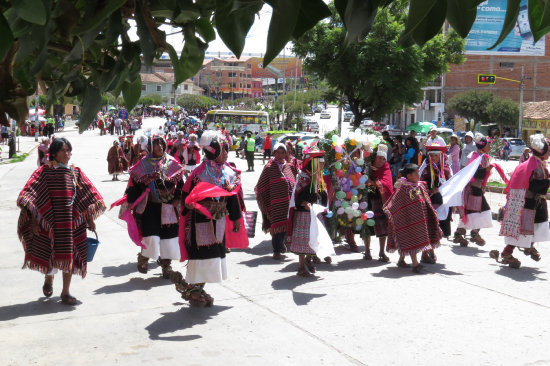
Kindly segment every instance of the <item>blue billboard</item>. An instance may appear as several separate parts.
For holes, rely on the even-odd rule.
[[[470,32],[466,39],[466,54],[499,55],[545,56],[545,36],[535,44],[530,28],[528,18],[527,0],[522,0],[519,15],[515,27],[501,43],[492,50],[488,50],[498,39],[504,22],[507,4],[507,0],[486,0],[477,7],[477,16]]]

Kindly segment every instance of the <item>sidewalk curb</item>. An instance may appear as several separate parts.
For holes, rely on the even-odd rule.
[[[21,154],[25,154],[26,153],[30,155],[32,151],[38,147],[39,143],[35,144],[37,145],[32,146],[29,150],[24,152],[20,152]],[[7,159],[0,161],[0,165],[11,164],[11,160],[14,158],[10,159]],[[28,156],[27,157],[28,159]]]

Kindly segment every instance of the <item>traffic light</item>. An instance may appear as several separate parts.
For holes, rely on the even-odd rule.
[[[496,75],[488,74],[478,74],[478,84],[495,84],[496,82]]]

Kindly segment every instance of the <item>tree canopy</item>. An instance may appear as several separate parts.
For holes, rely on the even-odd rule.
[[[141,81],[139,74],[142,64],[148,67],[164,52],[169,54],[175,73],[176,86],[196,73],[201,67],[208,44],[215,39],[216,33],[237,57],[241,55],[247,35],[260,9],[266,4],[273,9],[267,37],[267,49],[264,60],[266,66],[280,52],[289,40],[296,39],[332,13],[323,0],[66,0],[0,0],[0,124],[7,124],[6,114],[22,123],[28,114],[27,97],[35,93],[37,86],[45,93],[50,104],[62,96],[77,97],[82,100],[81,131],[85,130],[102,104],[101,93],[110,92],[116,97],[122,94],[126,108],[131,109],[138,103],[141,92]],[[410,14],[400,39],[402,45],[407,46],[415,43],[423,45],[439,33],[445,20],[463,37],[467,35],[475,19],[478,4],[483,0],[409,0]],[[345,44],[350,45],[368,35],[377,13],[402,0],[336,0],[335,5],[346,31]],[[529,20],[536,41],[549,31],[550,21],[546,1],[529,0]],[[506,17],[499,42],[514,28],[522,0],[509,0]],[[185,42],[178,50],[166,42],[166,34],[161,27],[166,25],[182,33]],[[139,40],[132,41],[129,34],[132,21],[136,23]]]
[[[502,131],[503,127],[518,127],[519,107],[517,103],[508,98],[502,98],[486,91],[481,91],[473,90],[458,94],[452,97],[447,104],[446,109],[455,113],[468,120],[469,125],[472,121],[483,123],[495,123],[499,125],[499,129]],[[466,128],[470,130],[470,125]]]
[[[188,94],[180,95],[176,100],[177,104],[187,110],[191,110],[198,109],[208,108],[215,105],[217,105],[220,103],[218,101],[212,98],[204,96]]]
[[[319,76],[335,89],[336,94],[344,97],[355,116],[355,124],[359,125],[364,117],[379,118],[406,104],[410,104],[421,99],[423,87],[437,75],[446,71],[450,62],[459,63],[463,60],[462,54],[464,42],[455,31],[451,31],[445,36],[440,33],[421,47],[417,45],[404,48],[400,46],[399,39],[404,30],[407,17],[407,1],[397,1],[378,12],[370,32],[363,40],[354,43],[345,48],[340,47],[347,35],[339,16],[335,10],[330,22],[317,24],[312,30],[305,33],[295,44],[294,51],[304,59],[305,68]]]

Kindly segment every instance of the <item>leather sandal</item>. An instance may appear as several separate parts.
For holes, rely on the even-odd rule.
[[[299,268],[297,274],[299,276],[308,278],[314,276],[305,268]]]
[[[148,261],[149,259],[141,254],[142,253],[138,253],[137,264],[137,268],[138,272],[145,274],[148,272]]]
[[[370,252],[371,251],[366,251],[364,254],[363,259],[366,260],[372,260],[372,256]]]
[[[390,262],[390,258],[388,257],[383,253],[379,253],[379,257],[378,261],[386,263]]]
[[[61,295],[61,302],[66,305],[70,305],[73,306],[77,304],[77,299],[69,294],[65,294],[67,295]]]
[[[526,256],[530,256],[531,258],[532,259],[536,261],[540,261],[541,257],[540,254],[535,247],[530,247],[532,248],[525,248],[523,251]]]
[[[421,271],[424,267],[423,265],[419,264],[418,265],[413,267],[412,270],[413,273],[421,273]]]
[[[399,260],[397,263],[397,266],[401,268],[406,268],[410,267],[410,264],[405,262],[404,258],[403,260]]]
[[[52,296],[53,292],[53,285],[52,283],[47,281],[47,279],[46,278],[42,288],[44,296],[48,298]],[[52,280],[53,282],[53,277]]]
[[[309,256],[307,256],[305,260],[305,264],[309,272],[313,274],[314,273],[316,273],[316,269],[312,261],[312,258]]]

